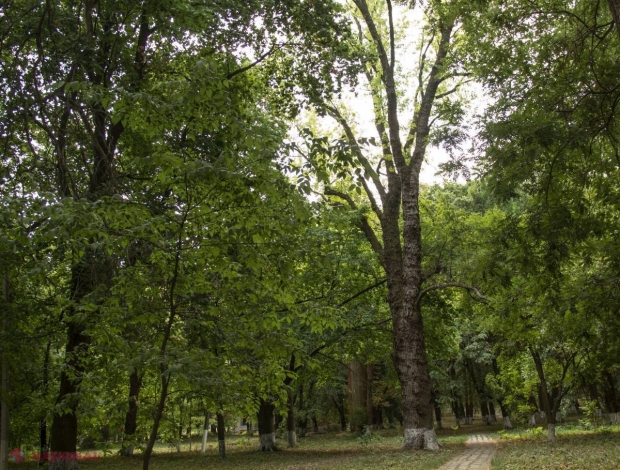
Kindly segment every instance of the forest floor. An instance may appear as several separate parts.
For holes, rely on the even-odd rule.
[[[201,470],[207,468],[243,470],[351,470],[356,469],[435,470],[447,465],[466,451],[465,443],[470,435],[488,435],[497,442],[492,465],[492,470],[548,470],[553,469],[574,470],[620,469],[620,426],[588,429],[570,424],[558,427],[558,441],[555,445],[546,442],[546,432],[541,429],[531,430],[524,429],[503,433],[499,423],[492,426],[474,425],[464,426],[457,430],[449,428],[438,432],[439,440],[443,447],[439,452],[420,451],[408,452],[401,449],[402,439],[400,430],[394,429],[375,431],[371,438],[363,438],[351,433],[314,434],[298,439],[298,448],[286,449],[284,441],[279,441],[282,446],[282,452],[263,453],[258,451],[258,439],[239,436],[227,436],[227,459],[221,462],[218,457],[217,442],[212,441],[210,436],[206,455],[200,455],[200,439],[197,435],[192,442],[192,452],[186,441],[180,453],[172,446],[159,443],[151,460],[150,470]],[[98,460],[83,460],[79,466],[85,470],[141,470],[142,462],[140,452],[131,458],[123,458],[116,455],[102,456],[101,451],[97,451]],[[9,465],[11,469],[37,470],[37,463],[27,461],[20,464]]]

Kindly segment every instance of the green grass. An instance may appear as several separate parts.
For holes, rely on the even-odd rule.
[[[546,430],[523,430],[506,433],[500,441],[496,455],[493,461],[493,470],[514,470],[608,470],[620,468],[620,426],[608,426],[589,429],[573,425],[563,426],[556,427],[557,442],[553,444],[546,441]]]
[[[440,441],[443,447],[439,452],[417,451],[402,451],[402,438],[398,430],[385,430],[375,432],[370,442],[364,442],[358,437],[349,433],[320,434],[298,439],[298,448],[286,449],[284,441],[278,441],[283,447],[282,451],[268,453],[258,452],[258,438],[227,437],[227,460],[220,461],[217,454],[217,443],[209,442],[207,454],[203,456],[199,452],[199,442],[192,446],[196,450],[177,453],[165,445],[158,446],[157,451],[151,458],[150,469],[155,470],[203,470],[207,468],[250,470],[258,469],[271,470],[350,470],[363,468],[405,470],[434,470],[464,450],[465,434],[446,432],[440,435]],[[118,456],[102,457],[100,461],[83,461],[80,465],[83,470],[140,470],[142,463],[141,455],[137,454],[132,458],[122,458]],[[26,462],[11,468],[36,469],[36,462]]]
[[[492,426],[476,425],[462,427],[456,430],[450,428],[437,432],[443,448],[439,452],[417,451],[402,451],[401,431],[396,429],[377,431],[370,440],[366,441],[351,433],[318,434],[298,439],[298,447],[291,449],[286,448],[285,442],[281,440],[282,452],[263,453],[258,451],[258,439],[235,436],[227,436],[227,461],[219,461],[216,444],[210,436],[207,453],[204,457],[199,453],[200,441],[198,436],[194,439],[190,453],[188,442],[184,443],[180,453],[167,444],[158,444],[151,460],[150,470],[202,470],[206,468],[244,470],[352,470],[356,469],[431,470],[436,469],[462,452],[468,434],[492,434],[499,439],[497,452],[493,462],[493,470],[591,470],[620,469],[620,426],[610,426],[588,429],[572,424],[557,426],[558,443],[550,445],[546,440],[546,431],[522,429],[504,433],[499,423]],[[131,458],[122,458],[116,455],[108,455],[97,461],[84,461],[80,463],[83,470],[142,470],[142,461],[140,453]],[[19,465],[10,465],[12,469],[35,470],[36,462],[26,462]]]

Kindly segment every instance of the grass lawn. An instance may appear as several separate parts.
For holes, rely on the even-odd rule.
[[[369,468],[376,469],[428,470],[435,469],[463,451],[467,435],[462,430],[458,432],[449,430],[440,433],[440,443],[444,446],[440,452],[419,451],[415,452],[401,451],[402,438],[399,430],[383,430],[375,432],[372,439],[366,442],[352,433],[341,433],[319,434],[298,439],[298,447],[291,449],[285,448],[285,441],[278,441],[283,447],[282,451],[269,453],[258,452],[258,439],[233,436],[227,439],[227,460],[220,461],[217,454],[217,443],[210,440],[208,451],[204,456],[199,453],[200,444],[197,437],[192,452],[186,451],[178,453],[166,445],[159,446],[151,459],[150,470],[186,470],[211,468],[249,470],[257,469],[282,470],[317,470],[321,469],[338,470],[348,470]],[[114,470],[140,470],[142,463],[141,455],[137,454],[132,458],[122,458],[118,456],[107,456],[98,461],[84,461],[80,463],[81,469]],[[25,470],[37,468],[35,462],[25,462],[10,468]]]
[[[546,430],[530,431],[517,431],[506,434],[506,438],[499,441],[497,452],[493,462],[492,470],[552,470],[603,470],[620,469],[620,426],[608,426],[591,429],[568,425],[557,427],[557,441],[554,445],[546,441]]]

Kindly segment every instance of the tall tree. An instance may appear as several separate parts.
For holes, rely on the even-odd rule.
[[[325,185],[324,194],[333,199],[337,198],[357,214],[357,224],[365,235],[386,273],[394,339],[392,357],[401,384],[405,448],[439,449],[433,426],[432,389],[425,344],[422,311],[422,299],[426,293],[443,287],[466,286],[447,279],[445,283],[425,285],[432,275],[441,272],[440,265],[424,267],[422,251],[422,228],[420,216],[420,173],[428,146],[439,134],[432,131],[452,129],[458,134],[453,124],[459,108],[458,102],[449,101],[454,89],[459,88],[462,71],[449,55],[459,14],[457,5],[430,1],[422,6],[410,2],[409,7],[423,9],[426,23],[418,25],[421,37],[415,75],[418,81],[411,91],[406,80],[400,80],[397,37],[392,1],[354,0],[353,20],[358,30],[358,47],[362,52],[361,68],[368,84],[373,105],[374,121],[380,155],[373,155],[374,140],[359,135],[345,110],[331,102],[318,103],[317,109],[335,119],[345,137],[330,148],[324,139],[315,139],[310,150],[308,166],[316,169],[316,173]],[[408,107],[403,103],[413,103],[409,107],[412,117],[405,126],[406,134],[401,136],[401,113]],[[367,196],[364,202],[351,190]],[[346,182],[336,183],[335,178],[344,178]]]

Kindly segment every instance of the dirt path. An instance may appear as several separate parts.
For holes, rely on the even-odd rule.
[[[495,441],[484,435],[476,434],[478,435],[470,435],[466,444],[468,448],[465,452],[443,465],[439,470],[490,470],[491,466],[491,462],[496,448]]]

